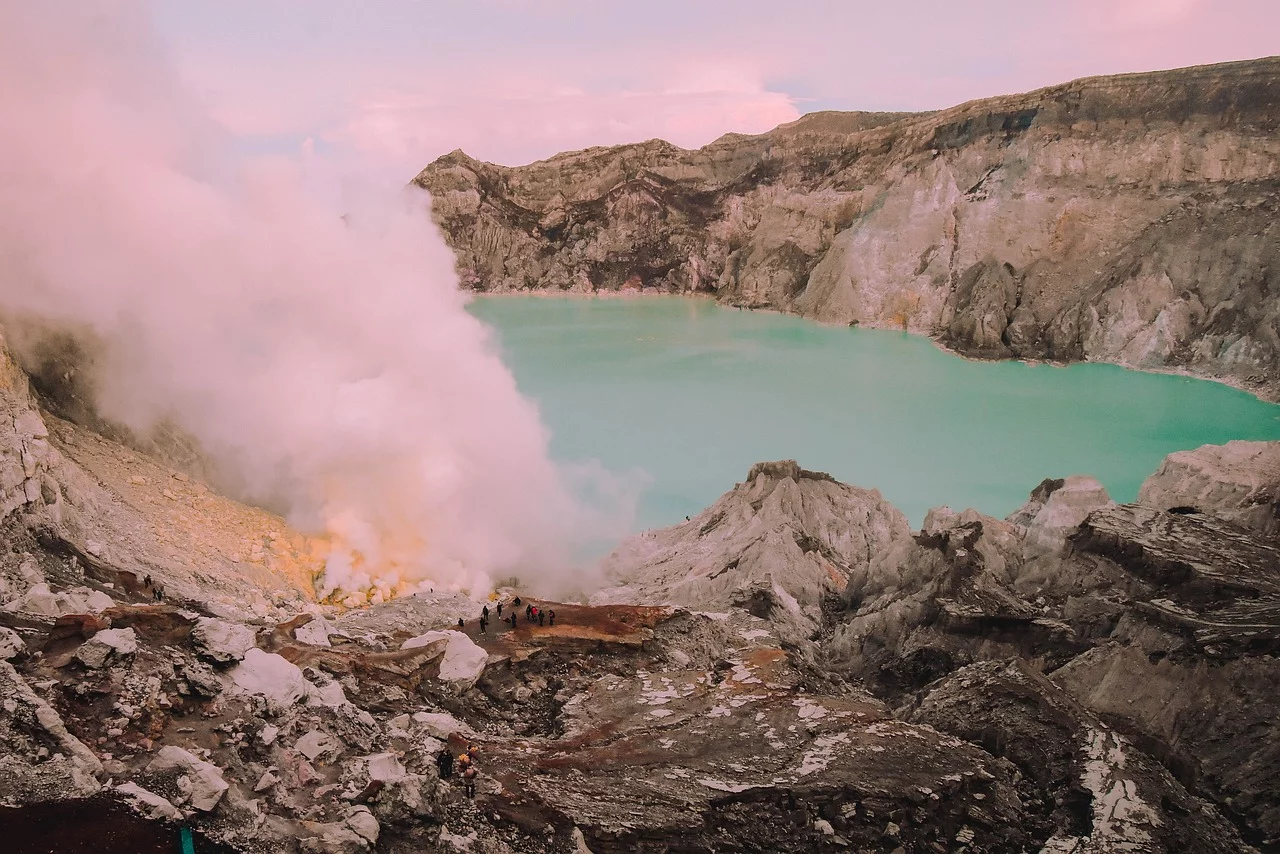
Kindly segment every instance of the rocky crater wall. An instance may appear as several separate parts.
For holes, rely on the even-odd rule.
[[[1152,369],[1176,369],[1233,382],[1274,398],[1280,391],[1280,329],[1276,323],[1280,270],[1280,58],[1081,80],[1029,93],[988,99],[929,114],[817,113],[759,136],[730,135],[691,152],[658,140],[564,154],[515,169],[482,163],[458,150],[431,163],[413,181],[433,195],[435,217],[455,250],[464,287],[489,292],[540,290],[579,293],[637,290],[712,294],[725,305],[782,309],[829,323],[902,328],[929,335],[964,354],[983,357],[1105,361]]]

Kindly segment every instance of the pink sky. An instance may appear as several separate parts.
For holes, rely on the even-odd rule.
[[[1039,87],[1087,75],[1163,68],[1280,54],[1280,4],[1272,0],[966,0],[762,2],[758,0],[655,0],[645,3],[604,0],[370,0],[357,4],[336,0],[174,0],[155,6],[155,18],[177,66],[205,99],[214,116],[250,147],[282,153],[306,147],[384,172],[406,175],[454,147],[495,163],[519,164],[568,149],[661,137],[688,148],[704,144],[726,132],[760,132],[814,109],[933,109],[976,98]]]

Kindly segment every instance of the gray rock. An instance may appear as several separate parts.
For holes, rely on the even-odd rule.
[[[223,772],[217,766],[199,759],[184,749],[169,745],[161,748],[157,755],[148,765],[146,769],[149,774],[174,777],[178,788],[194,808],[204,812],[213,811],[230,786],[223,778]]]
[[[215,618],[200,617],[192,631],[192,640],[200,654],[211,661],[224,664],[242,660],[249,649],[256,647],[256,634],[252,627],[243,624]]]
[[[1258,442],[1232,441],[1222,445],[1206,445],[1192,451],[1175,452],[1166,457],[1157,471],[1144,481],[1139,494],[1138,502],[1164,510],[1177,508],[1211,514],[1270,535],[1280,534],[1280,442]]]
[[[722,611],[737,606],[771,622],[787,640],[806,641],[819,626],[823,598],[842,593],[850,578],[870,565],[877,556],[910,539],[910,529],[905,517],[875,491],[846,486],[825,474],[803,470],[793,461],[756,464],[744,481],[690,521],[629,539],[604,562],[606,573],[621,586],[592,597],[592,603],[623,602],[678,605],[700,611]]]
[[[97,632],[77,649],[75,657],[87,667],[97,669],[104,667],[109,661],[116,662],[132,657],[138,650],[137,636],[132,628],[106,629]]]
[[[17,632],[9,628],[0,626],[0,660],[8,661],[27,653],[26,643]]]

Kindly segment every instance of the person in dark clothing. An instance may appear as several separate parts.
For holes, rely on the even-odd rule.
[[[510,622],[513,629],[517,628],[517,622],[518,618],[517,614],[513,611],[510,615]]]
[[[527,621],[532,621],[533,617],[533,606],[531,603],[526,605],[525,613]]]
[[[497,604],[497,614],[500,619],[502,618],[503,612],[504,603],[500,600]]]
[[[479,621],[479,630],[481,634],[485,634],[487,627],[487,619],[482,616]]]
[[[465,623],[464,618],[459,617],[457,625],[460,630],[465,630]]]
[[[447,746],[439,752],[436,759],[439,771],[439,775],[441,779],[447,779],[451,778],[453,771],[454,759],[448,747]]]
[[[538,621],[540,626],[545,625],[545,612],[540,610],[536,613],[538,613]]]
[[[521,605],[521,598],[518,596],[516,596],[513,601],[513,606],[517,608]]]
[[[487,619],[489,615],[489,610],[486,604],[482,609],[482,618]]]
[[[548,617],[549,625],[554,626],[555,618],[555,611],[551,609],[548,613]]]

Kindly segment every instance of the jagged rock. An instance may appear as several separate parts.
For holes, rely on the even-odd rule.
[[[206,812],[213,810],[230,786],[223,778],[223,772],[217,766],[199,759],[181,748],[170,745],[161,748],[156,757],[148,764],[146,771],[150,774],[175,778],[178,789],[195,809]]]
[[[294,637],[300,643],[316,646],[327,647],[331,645],[329,639],[331,628],[326,620],[322,617],[313,617],[310,621],[294,629]]]
[[[201,656],[217,663],[228,663],[243,660],[246,652],[256,646],[256,634],[251,627],[243,624],[215,618],[200,617],[191,633],[191,638]]]
[[[378,823],[367,807],[355,806],[349,808],[347,814],[342,822],[324,823],[303,822],[316,835],[301,840],[302,850],[319,854],[350,854],[367,850],[376,844],[380,831]]]
[[[1064,549],[1068,538],[1094,509],[1112,503],[1105,489],[1094,477],[1072,476],[1065,479],[1044,497],[1042,505],[1027,524],[1025,537],[1027,552],[1032,555],[1058,553]]]
[[[1280,534],[1280,443],[1232,441],[1222,445],[1205,445],[1193,451],[1176,452],[1167,456],[1155,473],[1144,481],[1137,502],[1163,510],[1182,509],[1211,514],[1270,535]]]
[[[37,695],[9,662],[0,660],[0,802],[11,806],[67,798],[90,797],[102,788],[97,778],[103,774],[103,767],[97,756],[82,742],[68,731],[62,719],[52,707]],[[49,757],[46,743],[58,752]]]
[[[183,818],[181,812],[166,799],[131,782],[126,782],[114,786],[114,792],[123,797],[137,811],[148,818],[159,820],[179,821]]]
[[[294,750],[313,762],[322,757],[333,757],[342,751],[342,745],[329,734],[318,730],[311,730],[300,737],[294,744]]]
[[[41,582],[31,587],[25,594],[4,606],[4,611],[23,612],[50,617],[57,617],[73,614],[99,613],[112,607],[115,603],[110,596],[83,586],[61,591],[51,591],[47,583]]]
[[[876,492],[847,486],[822,473],[804,471],[793,460],[754,465],[745,481],[690,521],[629,539],[605,561],[606,572],[623,587],[592,596],[592,603],[623,602],[678,605],[711,612],[739,606],[773,623],[791,641],[807,640],[820,622],[823,598],[842,592],[851,576],[867,566],[877,555],[911,539],[907,519]]]
[[[423,728],[430,736],[443,741],[449,740],[453,735],[458,734],[465,738],[471,738],[475,736],[474,730],[469,726],[446,713],[438,713],[416,712],[412,716],[413,723]]]
[[[1040,836],[1056,839],[1061,846],[1071,840],[1078,852],[1193,850],[1226,854],[1248,849],[1230,823],[1208,804],[1190,795],[1166,769],[1144,754],[1056,686],[1021,661],[983,662],[956,671],[931,687],[910,718],[986,747],[991,753],[1011,760],[1021,772],[1018,791],[1023,803],[1040,805],[1027,818]]]
[[[110,660],[118,661],[133,656],[136,652],[138,647],[136,634],[132,628],[123,629],[105,629],[97,632],[88,640],[80,646],[75,655],[76,659],[91,669],[100,669]]]
[[[17,632],[6,627],[0,626],[0,660],[9,661],[27,652],[26,643]]]
[[[439,679],[455,683],[462,687],[469,687],[475,684],[484,670],[488,659],[488,654],[465,634],[455,631],[433,631],[415,637],[405,641],[400,647],[405,650],[430,646],[442,642],[445,647],[443,657],[439,666]]]

